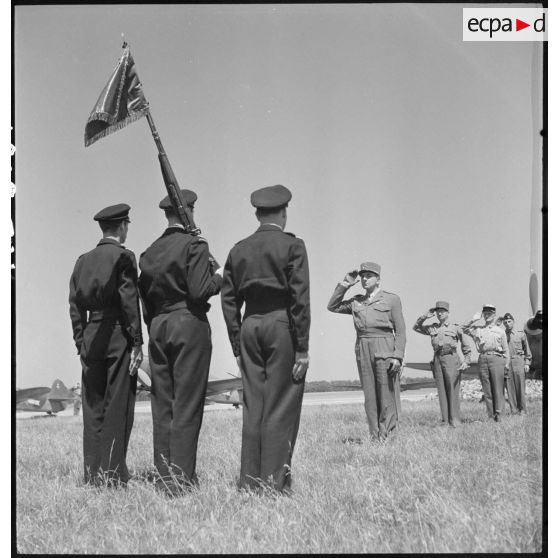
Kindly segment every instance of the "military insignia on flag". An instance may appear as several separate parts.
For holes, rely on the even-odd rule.
[[[149,105],[143,94],[141,83],[135,69],[135,63],[127,45],[114,71],[99,97],[87,121],[85,131],[85,147],[89,146],[99,139],[124,127],[145,115],[149,109]]]

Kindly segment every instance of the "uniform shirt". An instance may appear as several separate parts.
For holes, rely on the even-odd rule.
[[[505,332],[498,326],[494,324],[483,326],[469,326],[468,329],[476,344],[478,352],[481,354],[491,351],[496,352],[503,355],[508,366],[509,364],[509,350]]]
[[[209,259],[209,249],[205,239],[189,234],[181,227],[169,227],[140,257],[139,265],[140,269],[139,287],[144,313],[145,322],[149,326],[154,316],[176,303],[185,303],[192,313],[206,313],[209,309],[208,299],[219,292],[222,280],[220,274],[212,274]]]
[[[336,287],[327,307],[331,312],[353,315],[354,324],[358,337],[388,337],[393,336],[395,340],[394,358],[403,360],[406,342],[406,334],[401,302],[398,295],[380,289],[370,298],[365,294],[360,294],[348,300],[343,300],[347,287],[344,283],[340,283]]]
[[[524,357],[525,365],[530,365],[532,357],[530,348],[524,332],[513,329],[511,331],[506,333],[509,349],[510,357]]]
[[[231,249],[224,267],[221,300],[224,317],[234,355],[239,356],[240,349],[241,308],[246,302],[245,317],[250,313],[267,312],[273,309],[284,308],[288,311],[296,352],[308,352],[310,320],[309,271],[307,254],[304,242],[292,234],[282,231],[280,227],[270,224],[262,224],[255,233],[239,242]]]
[[[457,349],[458,342],[461,342],[461,346],[464,357],[466,363],[470,363],[471,353],[471,346],[461,327],[457,324],[446,322],[442,324],[438,322],[434,322],[424,326],[423,324],[428,318],[427,314],[419,317],[412,329],[421,334],[430,336],[433,349],[435,353],[443,351],[453,350]]]
[[[74,340],[79,354],[83,340],[83,332],[87,322],[87,311],[115,310],[121,314],[120,318],[133,345],[142,346],[141,322],[137,286],[137,266],[134,254],[114,239],[103,238],[94,249],[80,256],[75,265],[70,281],[70,290],[69,301]]]

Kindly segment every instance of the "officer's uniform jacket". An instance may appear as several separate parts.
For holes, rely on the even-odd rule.
[[[352,314],[358,338],[375,337],[395,337],[395,349],[392,357],[403,361],[406,342],[406,334],[401,302],[398,295],[380,289],[369,299],[367,294],[360,294],[348,300],[342,301],[347,288],[343,283],[339,283],[336,287],[327,307],[331,311],[337,313]]]
[[[69,299],[74,341],[79,354],[83,341],[83,333],[91,312],[102,312],[121,321],[130,343],[136,346],[142,346],[141,322],[137,286],[138,281],[136,260],[134,254],[117,241],[109,238],[103,238],[94,249],[80,256],[75,265],[70,281],[70,292]]]
[[[509,333],[506,332],[507,339],[509,348],[510,358],[519,357],[524,358],[524,362],[527,366],[531,364],[532,356],[531,351],[524,332],[513,329]]]
[[[469,365],[471,356],[471,346],[469,341],[465,335],[462,328],[458,324],[446,322],[442,324],[436,321],[424,326],[424,322],[428,319],[428,315],[421,315],[418,319],[412,329],[418,333],[430,336],[433,349],[435,354],[443,355],[457,352],[458,342],[461,342],[461,346],[465,361]]]
[[[234,355],[240,356],[241,307],[246,303],[244,317],[253,314],[268,312],[273,309],[286,308],[288,314],[296,352],[308,352],[310,319],[309,276],[308,260],[304,241],[272,224],[262,224],[255,233],[239,242],[231,249],[224,268],[221,296],[223,313]]]
[[[212,275],[209,260],[209,249],[205,239],[189,234],[181,227],[169,227],[140,257],[140,270],[139,287],[144,313],[144,319],[149,328],[153,318],[160,313],[186,307],[192,314],[206,314],[210,307],[207,301],[210,297],[218,293],[221,285],[221,276],[217,274]]]
[[[499,354],[504,357],[506,366],[509,365],[509,359],[510,355],[506,335],[503,329],[493,324],[483,326],[469,326],[466,330],[474,339],[479,354]]]

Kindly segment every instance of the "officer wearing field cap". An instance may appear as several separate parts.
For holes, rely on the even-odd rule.
[[[230,251],[224,270],[221,298],[223,312],[233,352],[242,371],[243,391],[243,420],[240,483],[240,488],[257,488],[263,484],[282,492],[289,492],[291,485],[291,462],[298,431],[306,371],[309,363],[308,350],[310,319],[309,276],[308,260],[304,242],[290,233],[284,232],[287,218],[287,206],[292,196],[288,188],[277,185],[253,191],[250,198],[260,225],[256,232],[236,244]],[[241,319],[242,305],[246,307]]]
[[[525,374],[530,370],[531,357],[531,353],[525,333],[522,331],[516,330],[514,326],[515,322],[513,317],[510,313],[506,313],[503,317],[505,330],[509,348],[510,356],[510,366],[509,375],[505,382],[508,395],[508,400],[512,414],[518,413],[524,415],[526,414],[525,380]]]
[[[496,308],[493,304],[485,304],[482,309],[482,319],[474,319],[463,327],[464,332],[472,337],[475,342],[479,355],[478,361],[480,370],[480,377],[487,409],[488,415],[497,422],[501,421],[501,416],[504,410],[505,399],[504,394],[504,381],[509,369],[509,351],[505,331],[495,324]]]
[[[116,204],[99,211],[94,217],[103,232],[103,237],[94,249],[80,256],[75,265],[70,281],[69,301],[74,340],[81,359],[82,371],[83,442],[84,456],[84,481],[89,484],[115,486],[127,483],[130,477],[126,463],[126,454],[133,421],[137,378],[136,372],[143,359],[141,323],[137,286],[137,268],[134,254],[123,246],[127,236],[130,205]]]
[[[459,325],[449,322],[449,311],[450,307],[448,301],[437,301],[434,307],[418,318],[412,329],[420,334],[430,336],[431,342],[434,352],[432,364],[433,372],[437,387],[442,418],[442,422],[454,427],[461,423],[459,405],[461,376],[460,372],[469,367],[472,348],[470,342]],[[460,342],[464,359],[461,363],[457,349]],[[427,320],[436,316],[437,320],[426,324]]]
[[[327,306],[328,310],[337,313],[352,314],[357,336],[355,350],[358,370],[365,397],[365,408],[371,437],[384,440],[398,424],[398,382],[406,344],[406,334],[401,302],[398,295],[379,289],[381,266],[373,262],[363,262],[359,269],[347,273],[342,281],[337,285]],[[343,301],[347,289],[357,283],[359,278],[365,293]]]
[[[153,423],[154,462],[160,476],[156,486],[170,496],[181,494],[197,482],[196,463],[198,439],[202,421],[212,349],[211,331],[207,316],[209,298],[219,293],[222,279],[220,269],[213,273],[207,241],[201,237],[187,233],[167,195],[159,204],[168,222],[168,228],[140,257],[140,271],[139,286],[145,320],[149,333],[149,353],[152,387],[151,403]],[[180,195],[182,202],[192,210],[197,197],[196,192],[182,188]]]

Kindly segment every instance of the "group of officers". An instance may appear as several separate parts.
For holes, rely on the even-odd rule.
[[[134,418],[137,371],[143,359],[140,303],[149,335],[154,461],[157,472],[156,487],[173,497],[197,485],[196,458],[212,350],[208,300],[220,292],[224,319],[243,382],[243,422],[239,487],[257,491],[265,487],[288,494],[291,489],[291,462],[299,425],[307,364],[310,321],[309,269],[304,241],[285,231],[288,204],[292,196],[288,188],[278,185],[257,189],[250,198],[260,224],[256,232],[234,245],[223,268],[218,267],[210,254],[206,240],[185,230],[168,196],[160,202],[169,226],[140,256],[138,268],[134,254],[123,246],[128,232],[130,206],[126,204],[111,205],[94,215],[104,235],[94,249],[78,257],[70,281],[70,311],[74,340],[82,365],[84,483],[112,487],[125,486],[130,478],[126,455]],[[449,304],[441,300],[415,323],[414,331],[430,336],[434,353],[432,365],[440,398],[442,420],[455,427],[459,422],[459,373],[469,365],[471,350],[467,335],[473,339],[479,352],[480,373],[488,414],[498,422],[504,408],[504,379],[512,411],[525,412],[525,375],[531,356],[523,333],[515,330],[512,315],[504,315],[505,331],[494,324],[495,307],[484,305],[481,318],[462,327],[448,322]],[[352,314],[357,336],[355,350],[371,438],[383,441],[397,426],[400,412],[399,379],[407,340],[400,297],[380,288],[381,266],[367,261],[337,284],[327,307],[331,312]],[[191,190],[180,190],[182,199],[192,212],[198,196]],[[345,292],[360,280],[364,293],[345,300]],[[463,359],[461,363],[456,347],[460,342]]]
[[[139,276],[134,254],[123,246],[127,236],[130,208],[126,203],[107,207],[94,216],[104,235],[95,248],[79,257],[71,277],[69,300],[74,339],[82,367],[84,481],[90,485],[124,486],[131,477],[126,464],[126,454],[134,417],[137,370],[143,360],[140,303],[149,334],[149,355],[151,371],[154,463],[158,473],[155,485],[171,497],[197,485],[196,458],[212,350],[211,331],[207,316],[209,298],[221,292],[222,308],[233,352],[243,378],[243,416],[240,488],[259,490],[265,486],[287,493],[291,486],[290,462],[297,437],[308,357],[310,318],[309,271],[305,242],[284,231],[291,192],[281,184],[257,190],[250,195],[260,225],[254,234],[234,245],[223,268],[217,268],[204,238],[186,232],[168,196],[160,202],[169,226],[139,258]],[[198,196],[190,190],[181,190],[182,200],[192,212]]]

